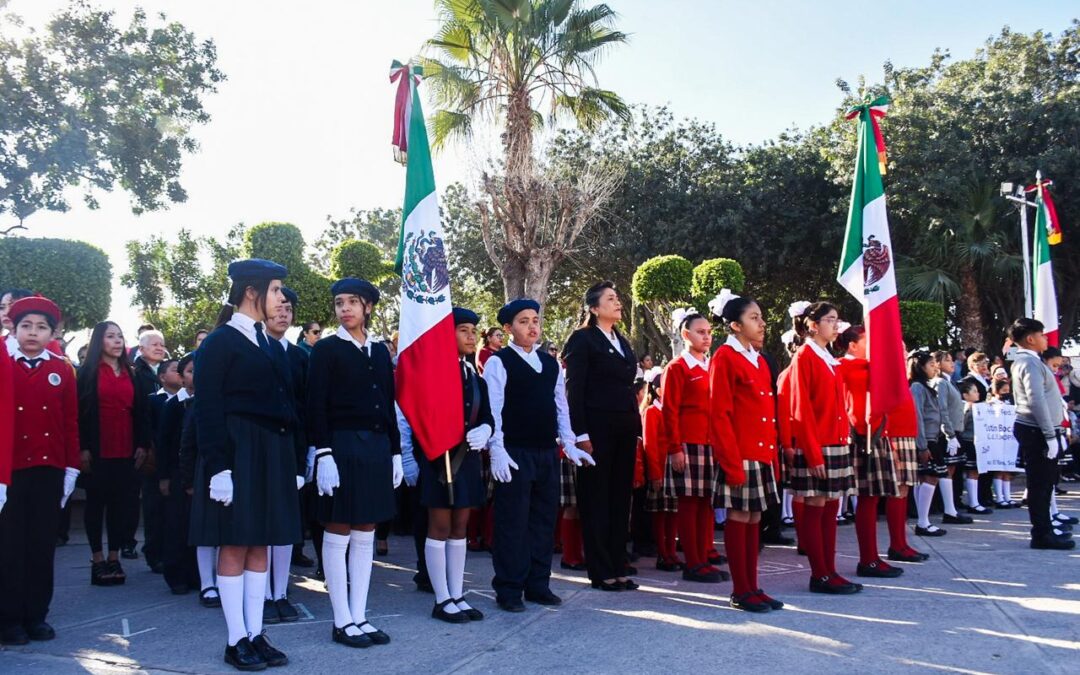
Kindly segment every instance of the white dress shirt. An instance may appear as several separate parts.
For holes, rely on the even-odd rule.
[[[494,424],[494,430],[490,443],[490,447],[504,450],[502,420],[501,414],[504,404],[507,373],[501,359],[494,357],[486,361],[483,377],[488,387],[489,401]],[[575,435],[572,430],[565,388],[565,377],[560,367],[553,393],[555,401],[558,435],[564,444],[574,444]],[[538,373],[542,372],[542,362],[534,344],[533,349],[527,352],[511,341],[507,346]]]
[[[16,341],[14,347],[7,345],[9,353],[12,359],[17,362],[21,359],[39,358],[43,361],[49,361],[52,357],[48,349],[43,349],[41,353],[36,357],[29,357],[24,354]]]
[[[238,311],[233,313],[226,325],[230,326],[238,331],[248,339],[255,346],[259,347],[255,325],[256,321],[251,317]]]
[[[597,326],[597,328],[611,344],[614,349],[621,355],[625,356],[621,342],[618,337],[618,334],[613,329],[610,334],[604,331]]]

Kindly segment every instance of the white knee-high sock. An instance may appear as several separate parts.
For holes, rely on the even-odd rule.
[[[463,587],[465,566],[467,551],[465,539],[449,539],[446,543],[446,558],[448,589],[451,598],[462,599],[461,605],[465,605],[463,598]]]
[[[979,482],[977,478],[965,478],[966,490],[966,502],[969,507],[974,508],[979,506],[978,495],[978,484]]]
[[[843,509],[846,499],[838,499],[837,502],[836,517],[839,521],[843,513]]]
[[[429,577],[434,591],[436,604],[442,603],[452,598],[449,588],[447,572],[447,542],[430,538],[427,538],[425,544],[425,561],[428,567]],[[445,610],[449,613],[456,613],[457,609],[452,603],[446,606]]]
[[[724,523],[726,520],[726,508],[718,508],[714,510],[715,520],[716,523]]]
[[[993,490],[995,501],[1000,502],[1006,500],[1003,489],[1003,482],[1001,478],[995,477],[992,481]]]
[[[287,589],[289,578],[293,546],[271,546],[271,561],[270,576],[272,583],[272,596],[268,596],[275,600],[285,598],[287,594]]]
[[[245,624],[244,609],[244,575],[228,576],[221,575],[216,578],[228,632],[228,646],[234,646],[241,639],[247,636],[248,631]]]
[[[265,600],[273,600],[274,598],[272,590],[272,580],[274,568],[273,557],[273,546],[267,546],[267,556],[268,566],[265,587]]]
[[[920,527],[927,528],[931,526],[929,515],[935,490],[935,486],[925,483],[920,483],[915,486],[916,494],[915,493],[918,518],[917,523]]]
[[[941,492],[943,502],[944,512],[948,515],[954,516],[958,515],[955,505],[954,498],[953,482],[951,477],[944,477],[939,479],[938,486]]]
[[[201,586],[201,591],[216,585],[214,570],[214,565],[217,555],[217,551],[216,547],[209,547],[201,546],[196,548],[197,563]]]
[[[349,609],[346,570],[346,553],[350,540],[349,535],[340,535],[325,531],[322,544],[324,574],[334,616],[334,624],[336,628],[342,628],[353,622]]]
[[[350,542],[352,549],[349,556],[348,569],[350,581],[349,594],[349,606],[353,622],[359,626],[366,621],[366,606],[370,582],[374,552],[374,531],[366,531],[352,530],[350,537]],[[370,626],[360,629],[366,632],[373,632],[377,630]]]
[[[793,494],[789,489],[785,488],[783,492],[782,518],[793,518],[793,513],[792,505],[793,501]]]
[[[858,495],[851,495],[850,500],[851,512],[853,513],[857,511],[858,499]]]
[[[1059,514],[1058,506],[1057,501],[1056,489],[1052,489],[1050,496],[1050,515],[1053,516]]]
[[[253,638],[262,633],[265,588],[267,571],[259,572],[245,570],[243,577],[244,591],[244,618],[249,637]]]

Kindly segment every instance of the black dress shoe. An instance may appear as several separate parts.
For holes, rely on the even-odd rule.
[[[1052,519],[1060,523],[1075,525],[1080,524],[1080,519],[1075,517],[1069,516],[1059,513],[1052,515]]]
[[[754,613],[766,613],[771,611],[771,606],[764,602],[760,601],[756,594],[752,593],[744,593],[739,595],[731,594],[729,601],[732,608]]]
[[[266,669],[267,663],[256,650],[251,641],[246,636],[238,641],[236,645],[226,647],[224,657],[224,661],[238,670],[245,671],[258,671]]]
[[[282,598],[275,601],[274,602],[278,616],[279,616],[281,621],[287,623],[294,622],[299,620],[299,613],[292,604],[286,598]]]
[[[40,621],[26,624],[25,628],[30,640],[37,641],[46,641],[54,639],[56,635],[55,631],[51,625],[44,621]]]
[[[364,631],[364,633],[375,645],[385,645],[391,642],[390,636],[386,633],[378,629],[375,629],[373,625],[366,621],[359,623],[358,627],[363,631],[363,627],[367,626],[373,630],[369,631]]]
[[[682,574],[683,580],[701,583],[720,583],[720,574],[709,571],[706,566],[702,565],[691,569],[684,569]]]
[[[520,613],[526,611],[525,605],[520,598],[516,598],[512,599],[498,599],[497,602],[498,607],[505,611],[513,613]]]
[[[625,566],[624,572],[624,576],[637,576],[638,572],[637,568],[629,564]]]
[[[212,586],[201,590],[199,601],[203,607],[212,608],[216,608],[221,606],[221,601],[217,587]],[[212,591],[215,595],[209,595]]]
[[[434,605],[431,613],[431,617],[451,624],[461,624],[470,622],[470,618],[463,612],[459,611],[452,613],[447,612],[446,608],[453,603],[456,609],[453,598]]]
[[[125,546],[121,548],[120,553],[121,558],[131,560],[138,559],[138,554],[135,549],[135,545]]]
[[[968,516],[959,514],[955,515],[943,514],[943,524],[972,524],[975,520]]]
[[[303,568],[310,568],[315,566],[315,561],[301,552],[295,550],[291,560],[292,565]]]
[[[1035,538],[1030,541],[1030,548],[1034,549],[1049,550],[1071,550],[1075,548],[1076,542],[1066,535],[1050,535],[1048,536]]]
[[[980,504],[974,507],[970,506],[966,509],[968,513],[978,515],[989,515],[993,513],[993,509],[985,507]],[[1002,506],[1000,503],[997,507],[1007,509],[1012,507],[1006,503]]]
[[[785,546],[795,544],[795,538],[785,536],[778,533],[762,539],[762,543],[770,545],[781,545]]]
[[[623,590],[630,591],[636,590],[641,587],[637,583],[630,579],[625,579],[627,580],[617,582],[623,584]]]
[[[915,535],[922,537],[939,537],[947,535],[947,530],[930,525],[930,528],[924,528],[920,526],[916,526],[915,531]]]
[[[277,667],[286,665],[288,662],[288,657],[282,652],[272,645],[264,633],[262,633],[254,638],[251,643],[257,653],[266,663],[269,667]]]
[[[760,600],[764,601],[765,603],[769,605],[771,610],[781,610],[785,605],[782,601],[775,599],[768,595],[761,589],[757,589],[756,594]]]
[[[460,608],[462,604],[467,604],[463,597],[453,600],[458,609],[468,617],[470,621],[478,621],[483,620],[484,615],[481,611],[470,606],[464,609]]]
[[[829,576],[811,578],[809,584],[809,592],[837,595],[848,595],[858,593],[859,589],[854,584],[848,583],[830,583],[832,578]]]
[[[414,577],[414,582],[416,585],[417,591],[432,594],[434,594],[434,590],[429,580],[425,579],[421,580]]]
[[[1073,529],[1072,525],[1056,521],[1052,521],[1053,526],[1055,530],[1064,533],[1072,533]]]
[[[29,635],[24,627],[20,625],[16,625],[7,628],[0,632],[0,644],[11,646],[25,645],[29,643],[30,639]]]
[[[583,571],[587,570],[587,564],[583,562],[579,563],[568,563],[564,561],[560,561],[560,566],[562,569],[574,571]]]
[[[370,637],[362,632],[357,635],[349,635],[345,632],[349,626],[356,628],[355,624],[350,623],[341,628],[334,627],[332,633],[332,641],[354,648],[368,648],[374,644]]]
[[[556,595],[548,589],[538,592],[525,591],[524,596],[525,600],[530,602],[547,606],[556,606],[561,605],[562,601],[560,597]]]
[[[272,625],[280,623],[281,618],[278,612],[277,606],[274,601],[270,599],[264,600],[263,619],[263,623],[266,624]]]
[[[722,565],[727,563],[727,557],[722,554],[717,553],[713,553],[708,556],[707,562],[712,565]]]
[[[861,564],[857,564],[856,574],[861,577],[884,578],[895,578],[903,575],[903,570],[897,567],[888,566],[884,561],[877,560],[865,565]]]
[[[600,580],[595,580],[591,581],[591,588],[609,592],[619,592],[625,590],[623,584],[617,581],[611,582],[607,582]]]
[[[669,561],[662,558],[658,558],[655,566],[657,570],[671,572],[683,569],[682,563],[675,561]]]

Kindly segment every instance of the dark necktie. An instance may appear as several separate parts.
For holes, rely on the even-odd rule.
[[[277,362],[276,353],[266,335],[264,331],[264,326],[262,322],[255,322],[254,326],[255,328],[257,341],[259,346],[273,361]]]
[[[44,360],[43,358],[39,357],[32,358],[24,357],[20,357],[18,360],[26,364],[28,368],[32,370],[36,368],[38,364]]]

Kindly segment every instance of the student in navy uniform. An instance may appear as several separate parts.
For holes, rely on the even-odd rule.
[[[394,409],[395,394],[393,368],[388,347],[369,338],[370,316],[379,299],[378,289],[364,279],[344,278],[332,284],[331,293],[339,326],[335,335],[319,341],[312,350],[309,367],[307,414],[310,442],[316,449],[315,477],[319,490],[318,515],[325,528],[323,539],[323,566],[334,615],[332,640],[346,646],[362,648],[390,642],[390,637],[367,621],[366,609],[372,566],[376,524],[391,519],[395,512],[394,491],[403,479],[399,434]]]
[[[178,595],[185,594],[200,584],[194,550],[187,542],[189,525],[190,497],[184,490],[181,476],[180,449],[185,420],[193,411],[194,370],[193,355],[188,353],[179,362],[167,361],[162,364],[163,369],[173,363],[180,373],[182,387],[164,403],[159,419],[155,443],[156,455],[156,472],[160,493],[163,499],[163,526],[162,559],[164,579],[172,592]]]
[[[229,634],[224,661],[243,671],[287,664],[288,657],[270,643],[262,630],[268,545],[293,545],[302,538],[297,491],[304,481],[303,467],[297,465],[294,435],[297,419],[285,353],[278,342],[267,338],[264,321],[275,315],[284,299],[281,280],[288,274],[283,266],[260,258],[230,262],[229,275],[232,280],[228,304],[219,317],[219,325],[199,347],[195,373],[198,392],[195,409],[200,459],[196,474],[190,542],[197,546],[219,546],[217,584]]]
[[[465,601],[463,589],[466,554],[466,530],[471,509],[482,506],[486,498],[486,488],[481,477],[481,452],[494,431],[486,384],[468,360],[476,351],[478,315],[467,309],[454,307],[453,312],[462,380],[466,437],[459,446],[451,450],[450,461],[453,478],[453,502],[449,497],[444,456],[430,462],[412,437],[409,443],[413,450],[413,459],[418,468],[418,488],[421,506],[427,509],[427,534],[423,550],[424,567],[436,597],[431,617],[450,623],[464,623],[483,619],[483,614]]]
[[[555,520],[558,509],[560,478],[557,438],[563,439],[565,456],[576,465],[595,465],[590,455],[576,447],[567,404],[564,377],[557,360],[536,348],[540,333],[539,304],[533,299],[523,298],[512,301],[499,310],[497,320],[512,337],[509,346],[495,353],[485,364],[484,378],[487,383],[494,428],[489,447],[492,473],[496,481],[494,499],[495,538],[492,554],[495,575],[492,583],[499,607],[511,613],[526,610],[521,598],[543,605],[560,605],[562,600],[549,589]]]
[[[187,406],[183,417],[177,461],[178,467],[175,475],[179,481],[179,487],[186,497],[186,523],[183,532],[189,532],[193,500],[195,475],[199,457],[194,402],[194,358],[198,351],[192,353],[190,362],[184,364],[185,380],[185,387],[188,391]],[[194,551],[198,574],[199,602],[203,607],[216,608],[221,606],[219,591],[216,584],[215,570],[218,554],[217,546],[195,546]],[[178,489],[175,480],[170,483],[170,491]]]
[[[67,362],[49,353],[46,347],[61,317],[59,309],[51,300],[38,296],[17,300],[8,308],[18,346],[11,353],[11,379],[2,386],[12,386],[14,407],[13,424],[3,432],[14,433],[10,481],[1,475],[0,509],[0,644],[19,645],[55,637],[54,629],[45,621],[53,594],[53,578],[56,535],[61,511],[74,488],[79,469],[78,404],[73,370]]]

